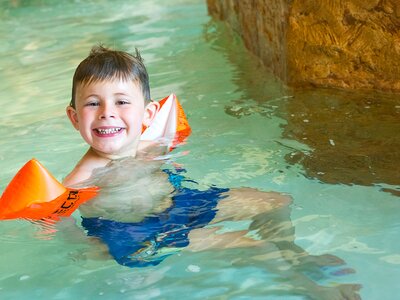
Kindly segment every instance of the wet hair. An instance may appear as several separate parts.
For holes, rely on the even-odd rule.
[[[79,64],[73,76],[72,95],[70,106],[75,107],[75,95],[78,84],[88,84],[99,81],[118,79],[136,82],[141,87],[144,99],[146,104],[151,101],[148,74],[140,54],[137,48],[135,48],[135,55],[131,55],[128,52],[112,50],[101,45],[92,48],[88,57]]]

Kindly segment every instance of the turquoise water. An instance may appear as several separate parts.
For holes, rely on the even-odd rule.
[[[0,99],[2,106],[0,122],[0,190],[4,189],[18,169],[32,157],[37,158],[61,181],[87,148],[69,123],[64,112],[70,98],[71,80],[75,67],[88,52],[91,46],[100,42],[110,46],[131,51],[137,46],[141,51],[149,70],[153,98],[158,99],[174,92],[183,104],[193,130],[190,140],[176,152],[190,151],[188,155],[180,156],[174,160],[187,170],[186,176],[205,186],[212,184],[222,187],[249,187],[289,194],[293,200],[290,217],[295,230],[295,243],[313,255],[332,254],[342,259],[356,272],[340,276],[329,274],[322,278],[313,278],[318,285],[361,284],[360,296],[364,299],[394,299],[400,291],[397,283],[400,277],[400,243],[397,237],[400,229],[400,218],[398,149],[399,141],[399,104],[397,96],[373,94],[354,99],[354,93],[327,91],[291,92],[264,69],[243,47],[239,39],[220,24],[210,21],[204,1],[199,0],[145,1],[2,1],[0,5]],[[183,251],[168,258],[158,266],[138,269],[131,269],[95,256],[98,245],[91,243],[85,235],[72,230],[68,224],[80,218],[78,214],[53,228],[42,227],[23,220],[0,222],[0,299],[90,299],[94,298],[157,299],[187,298],[192,299],[303,299],[292,291],[291,286],[298,284],[288,279],[287,264],[279,265],[281,252],[276,249],[262,248],[244,248],[195,252]],[[350,155],[371,162],[364,165],[346,161],[347,165],[337,163]],[[328,126],[330,120],[340,123],[335,127]],[[350,150],[341,145],[353,145]],[[355,104],[347,104],[350,97]],[[339,113],[326,114],[327,110]]]

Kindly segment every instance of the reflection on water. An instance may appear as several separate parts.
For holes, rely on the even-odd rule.
[[[285,109],[287,124],[284,129],[284,136],[291,139],[295,139],[309,146],[312,150],[308,152],[294,151],[285,157],[290,164],[301,163],[307,176],[317,178],[323,182],[348,184],[369,185],[383,183],[393,185],[400,185],[400,169],[399,165],[400,157],[400,113],[399,96],[378,93],[348,92],[333,90],[314,90],[304,91],[293,91],[294,97],[286,103]]]
[[[235,67],[236,71],[233,80],[241,92],[241,96],[225,107],[225,112],[233,117],[240,118],[253,115],[258,115],[268,119],[274,116],[282,117],[283,137],[289,140],[297,140],[303,147],[288,148],[290,152],[285,156],[285,160],[292,165],[300,164],[303,168],[305,177],[314,178],[326,183],[341,184],[372,185],[377,184],[400,185],[400,150],[400,95],[373,92],[347,91],[328,89],[295,90],[284,86],[254,57],[243,56],[244,49],[233,33],[221,29],[221,24],[211,21],[206,27],[205,38],[224,54]],[[399,195],[400,189],[383,188],[383,190]],[[236,47],[226,47],[234,43]]]
[[[236,96],[223,106],[225,113],[247,128],[247,134],[239,137],[263,147],[263,153],[271,152],[267,163],[262,160],[253,160],[261,166],[268,166],[268,173],[263,173],[264,185],[276,184],[276,189],[290,191],[294,201],[291,217],[296,228],[296,242],[312,252],[326,251],[343,254],[342,258],[353,256],[351,260],[360,262],[356,268],[358,278],[362,278],[363,287],[361,293],[363,299],[385,298],[390,300],[395,283],[391,278],[396,275],[398,246],[397,241],[399,226],[399,203],[392,195],[399,195],[399,140],[400,136],[399,97],[395,95],[355,91],[349,92],[319,89],[303,91],[290,89],[279,82],[251,54],[244,56],[246,51],[234,33],[218,22],[212,22],[206,25],[205,38],[218,52],[222,53],[233,69],[232,80],[237,88]],[[246,157],[252,156],[252,144],[248,143],[244,148]],[[275,180],[271,174],[278,169],[282,174],[281,180]],[[278,135],[274,135],[272,124],[278,125],[282,130]],[[365,261],[375,261],[374,267],[366,267]],[[275,252],[267,252],[264,260]],[[241,161],[241,155],[236,155],[237,161]],[[257,126],[249,126],[256,120]],[[276,154],[283,151],[282,157]]]

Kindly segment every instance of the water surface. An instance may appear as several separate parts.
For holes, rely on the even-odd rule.
[[[286,88],[244,49],[239,38],[221,24],[211,21],[203,0],[145,1],[1,1],[0,37],[0,100],[3,108],[0,123],[0,190],[4,189],[18,169],[32,157],[38,158],[60,181],[70,171],[87,147],[68,122],[64,110],[70,99],[71,80],[75,67],[88,53],[92,45],[100,43],[129,51],[139,47],[149,70],[153,99],[159,99],[173,92],[178,96],[188,116],[193,132],[186,145],[176,150],[175,162],[187,170],[186,176],[204,187],[211,185],[231,188],[248,187],[288,194],[293,199],[289,221],[294,227],[296,244],[314,255],[330,254],[342,258],[355,273],[338,275],[342,269],[324,269],[324,277],[308,276],[322,287],[338,284],[362,284],[361,295],[363,299],[391,299],[400,292],[398,286],[400,255],[399,228],[399,105],[398,96],[367,93],[351,93],[324,90],[294,91]],[[74,217],[54,227],[41,227],[22,220],[0,222],[0,298],[5,299],[70,299],[74,297],[81,299],[125,297],[129,299],[174,298],[179,294],[187,298],[234,299],[303,299],[291,291],[292,282],[279,264],[278,249],[259,248],[193,252],[179,252],[155,267],[132,269],[121,266],[111,259],[102,260],[100,249],[89,240],[79,225],[79,212]],[[178,156],[187,150],[189,155]]]

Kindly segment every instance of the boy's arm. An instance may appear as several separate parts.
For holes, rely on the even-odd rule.
[[[91,176],[92,172],[93,171],[87,168],[83,168],[78,165],[65,177],[62,183],[63,185],[67,187],[71,187],[87,179]]]

